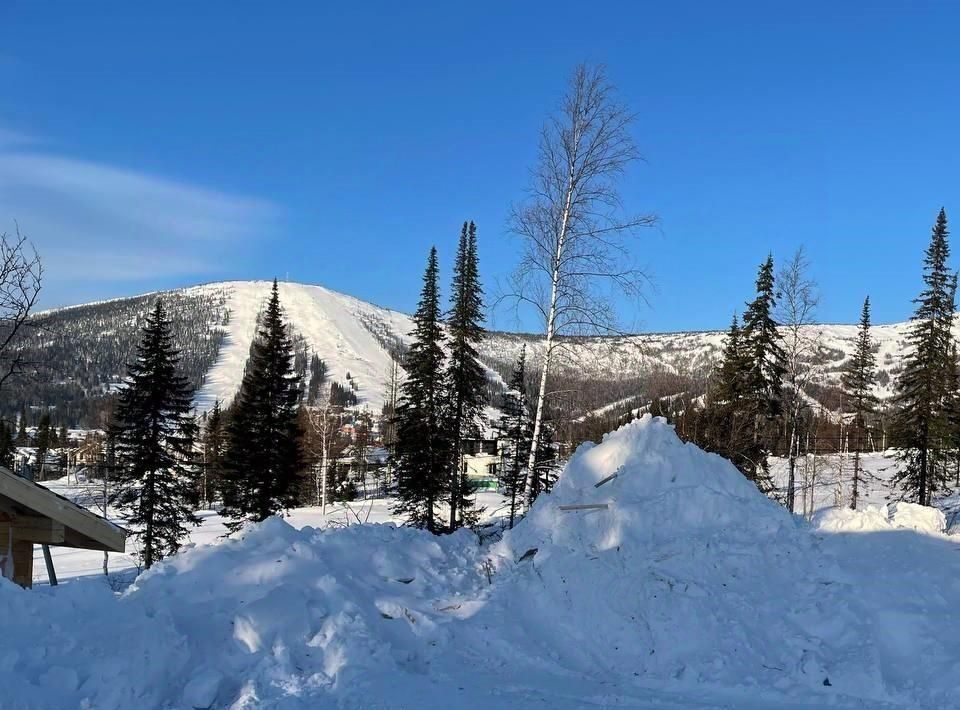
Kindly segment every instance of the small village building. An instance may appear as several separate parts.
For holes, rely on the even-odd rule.
[[[124,552],[126,533],[124,529],[42,486],[15,474],[4,467],[0,467],[0,575],[26,588],[32,587],[33,577],[33,548],[36,544],[118,552]],[[45,554],[51,567],[50,557]]]
[[[498,483],[499,470],[502,458],[498,439],[471,439],[463,441],[462,471],[475,488],[496,488]]]

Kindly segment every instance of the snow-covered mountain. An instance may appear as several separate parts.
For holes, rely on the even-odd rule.
[[[285,282],[279,284],[279,292],[285,315],[311,352],[317,354],[327,366],[329,378],[345,383],[349,374],[360,402],[375,410],[382,408],[391,359],[391,346],[408,340],[412,324],[410,317],[319,286]],[[187,291],[224,290],[227,294],[226,307],[230,315],[219,354],[197,394],[198,407],[205,410],[218,400],[229,402],[239,387],[257,324],[257,318],[269,297],[271,281],[237,281],[196,287]]]
[[[178,348],[184,351],[191,379],[197,387],[198,408],[207,409],[215,400],[230,401],[239,386],[259,315],[270,292],[270,281],[233,281],[209,284],[53,310],[45,313],[48,329],[30,344],[44,355],[50,375],[40,384],[10,395],[9,406],[52,405],[87,414],[76,402],[108,392],[123,377],[124,365],[133,356],[137,330],[156,296],[164,296],[174,317]],[[702,386],[706,374],[721,352],[724,336],[723,331],[644,334],[613,338],[579,338],[566,340],[558,370],[564,388],[578,393],[577,407],[583,415],[643,404],[644,397],[668,396],[682,388]],[[307,358],[315,353],[326,365],[329,379],[352,387],[361,404],[377,412],[383,404],[392,358],[408,343],[412,324],[410,316],[316,285],[286,282],[279,284],[282,306]],[[525,345],[530,369],[535,370],[545,347],[541,337],[525,334],[493,332],[486,339],[480,352],[495,382],[507,377],[521,349]],[[837,385],[844,364],[854,348],[856,325],[824,325],[810,328],[820,339],[818,374],[815,381],[822,393]],[[876,326],[872,332],[878,355],[880,397],[889,396],[906,347],[907,323]]]

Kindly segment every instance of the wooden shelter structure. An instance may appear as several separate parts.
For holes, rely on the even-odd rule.
[[[33,571],[33,544],[44,545],[49,570],[53,566],[45,546],[58,546],[119,552],[125,551],[126,530],[44,487],[17,475],[4,467],[0,467],[0,574],[26,588],[32,587]]]

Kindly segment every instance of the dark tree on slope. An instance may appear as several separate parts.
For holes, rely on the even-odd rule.
[[[451,446],[452,454],[449,499],[449,527],[451,531],[476,521],[472,509],[471,487],[462,468],[463,441],[480,437],[479,423],[485,399],[486,376],[484,368],[479,361],[477,348],[484,335],[482,289],[479,280],[476,243],[476,228],[473,222],[464,222],[461,232],[452,281],[451,307],[447,320],[450,343],[447,377],[449,390]]]
[[[34,438],[34,444],[36,448],[35,469],[35,477],[39,480],[44,480],[46,473],[46,459],[52,445],[51,430],[51,422],[49,412],[44,412],[39,419],[36,432]]]
[[[12,431],[10,427],[4,422],[0,422],[0,465],[12,470],[14,463],[14,455],[15,449]]]
[[[785,355],[780,343],[780,336],[773,315],[776,302],[774,286],[774,269],[772,256],[768,256],[766,260],[760,267],[756,283],[756,296],[747,306],[743,320],[742,338],[743,350],[746,365],[744,401],[746,412],[751,421],[754,441],[762,446],[755,452],[758,457],[747,466],[747,474],[761,490],[768,491],[772,488],[768,473],[767,460],[767,448],[764,439],[771,434],[771,423],[783,413],[783,377],[786,370]]]
[[[414,318],[413,342],[405,358],[406,379],[402,385],[400,402],[397,409],[396,445],[398,492],[394,512],[405,517],[409,524],[439,533],[442,524],[437,520],[436,509],[448,488],[451,460],[448,421],[443,342],[439,301],[437,251],[431,248],[421,296]]]
[[[297,415],[299,393],[299,382],[293,371],[293,345],[283,318],[276,280],[251,351],[251,355],[228,424],[228,442],[225,458],[223,491],[226,515],[235,519],[234,528],[239,527],[242,519],[261,521],[297,503],[298,477],[302,460],[301,442],[302,434]]]
[[[219,495],[223,484],[224,466],[227,444],[227,437],[224,416],[218,399],[207,415],[203,433],[202,443],[204,456],[200,492],[200,498],[207,505]]]
[[[744,345],[743,334],[736,315],[734,315],[724,346],[722,357],[711,376],[703,418],[703,433],[699,445],[730,460],[746,476],[751,477],[755,469],[755,463],[762,455],[761,447],[754,435],[753,421],[748,410],[747,393],[750,362]]]
[[[900,406],[896,416],[897,428],[901,436],[901,469],[896,478],[904,494],[922,505],[929,505],[933,494],[944,486],[943,471],[936,466],[940,451],[949,435],[949,423],[945,406],[951,394],[948,390],[952,344],[951,328],[955,303],[956,277],[948,272],[947,263],[949,256],[947,217],[942,208],[936,221],[924,259],[924,289],[914,301],[917,305],[908,339],[910,351],[897,383],[896,403]]]
[[[320,359],[318,355],[314,353],[310,361],[310,380],[307,403],[311,405],[317,404],[320,395],[321,389],[327,377],[327,369],[324,361]]]
[[[860,492],[860,455],[863,445],[866,428],[866,417],[874,411],[877,400],[874,394],[876,364],[870,334],[870,302],[868,296],[863,304],[855,351],[842,376],[842,386],[851,406],[853,417],[851,424],[854,441],[854,461],[850,507],[856,511]]]
[[[26,429],[27,415],[25,409],[22,409],[18,419],[18,431],[15,442],[18,446],[27,446],[29,443],[29,438]]]
[[[179,353],[173,347],[169,319],[162,302],[158,300],[144,327],[135,362],[128,367],[128,380],[120,395],[110,433],[115,442],[116,465],[113,479],[115,486],[112,499],[126,515],[131,526],[138,530],[142,545],[141,553],[144,566],[149,569],[154,562],[177,551],[188,530],[187,526],[200,524],[193,511],[197,496],[189,464],[192,454],[191,393],[186,379],[178,373]]]
[[[558,477],[560,465],[555,444],[556,440],[556,429],[553,421],[545,419],[541,424],[537,442],[537,450],[535,460],[534,474],[530,479],[530,485],[527,498],[530,506],[540,494],[550,492]]]
[[[500,479],[502,488],[509,499],[509,528],[513,527],[519,507],[522,502],[526,477],[526,470],[532,438],[532,426],[526,389],[526,375],[525,371],[526,349],[524,345],[516,363],[506,391],[503,395],[501,407],[502,411],[499,428],[502,445],[501,454],[502,458]]]

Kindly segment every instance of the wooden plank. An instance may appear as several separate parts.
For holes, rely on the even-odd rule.
[[[65,529],[63,524],[50,518],[37,516],[18,516],[10,523],[14,540],[22,541],[40,544],[62,544],[65,539]]]
[[[33,579],[33,544],[29,542],[19,541],[12,542],[13,574],[12,580],[17,584],[28,589],[32,587]]]
[[[596,510],[607,509],[610,505],[606,503],[599,503],[597,504],[586,504],[564,505],[558,506],[560,511]]]
[[[4,497],[40,516],[47,517],[60,523],[67,529],[66,537],[78,541],[90,540],[89,549],[96,549],[123,552],[125,548],[126,531],[110,522],[38,485],[17,476],[7,469],[0,467],[0,498]],[[79,535],[70,535],[70,530],[74,531]]]

